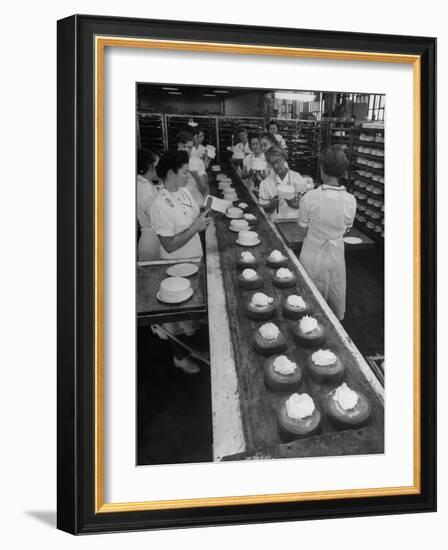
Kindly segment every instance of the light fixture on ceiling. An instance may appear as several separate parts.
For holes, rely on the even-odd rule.
[[[162,87],[162,90],[171,91],[178,91],[178,88],[174,87]]]
[[[169,91],[168,94],[171,95],[182,95],[182,92],[176,91]]]
[[[276,99],[289,100],[304,102],[308,102],[315,101],[316,97],[314,93],[308,92],[274,92],[274,96]]]
[[[219,94],[227,94],[230,93],[226,90],[213,90],[214,93]]]
[[[216,94],[204,93],[203,96],[208,97],[216,97]]]

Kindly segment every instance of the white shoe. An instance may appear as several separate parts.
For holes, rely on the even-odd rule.
[[[200,370],[199,366],[197,365],[187,356],[180,360],[175,357],[173,357],[174,366],[183,370],[185,373],[190,374],[196,374],[201,371]]]

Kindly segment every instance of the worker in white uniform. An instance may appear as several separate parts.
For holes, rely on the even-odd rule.
[[[158,178],[155,170],[159,159],[158,155],[151,151],[146,149],[139,149],[137,155],[137,181],[136,186],[137,218],[141,233],[138,242],[138,261],[145,261],[158,260],[160,257],[160,243],[152,224],[150,216],[150,210],[157,194],[158,190],[154,183]]]
[[[345,175],[348,165],[348,161],[343,150],[338,146],[332,146],[324,150],[320,158],[322,185],[306,194],[300,204],[298,219],[300,226],[308,228],[299,259],[320,292],[340,321],[344,318],[346,305],[346,273],[343,236],[352,227],[356,211],[356,200],[354,196],[346,191],[345,187],[339,184],[339,178]]]
[[[246,128],[242,127],[238,127],[235,132],[238,141],[232,148],[233,153],[232,160],[242,165],[242,161],[247,155],[251,153],[248,137],[248,133]]]
[[[186,186],[189,191],[198,205],[202,207],[205,196],[209,194],[209,183],[204,162],[199,157],[192,156],[192,152],[194,143],[193,136],[190,132],[182,131],[177,135],[176,140],[178,151],[186,151],[189,156],[188,176]]]
[[[209,210],[205,210],[201,213],[198,205],[185,185],[189,175],[189,158],[186,151],[181,151],[174,153],[167,153],[161,158],[157,167],[157,172],[163,183],[163,187],[154,200],[150,213],[152,223],[160,241],[162,259],[184,258],[189,259],[203,257],[203,252],[199,233],[205,230],[211,218],[208,217]],[[189,374],[199,373],[199,367],[180,345],[172,344],[174,366]],[[191,320],[164,323],[162,327],[175,336],[192,336],[199,328],[199,322]],[[153,331],[163,339],[167,339],[166,334],[152,326]]]
[[[270,120],[267,126],[267,132],[273,135],[281,147],[285,149],[287,148],[286,142],[283,137],[279,132],[279,128],[277,122],[273,120]]]
[[[204,130],[199,126],[197,126],[192,129],[193,141],[193,146],[191,152],[191,156],[196,157],[200,159],[205,163],[206,157],[206,148],[203,144],[205,137]]]
[[[266,159],[272,170],[270,174],[261,182],[259,190],[259,203],[269,215],[271,221],[278,219],[297,219],[300,200],[302,195],[312,188],[313,184],[303,177],[297,172],[290,170],[287,164],[285,151],[281,148],[277,146],[268,149],[265,154]]]
[[[249,190],[258,189],[261,182],[266,176],[267,162],[264,154],[261,148],[260,138],[258,134],[250,134],[249,139],[251,153],[246,156],[243,161],[242,177],[246,184]]]

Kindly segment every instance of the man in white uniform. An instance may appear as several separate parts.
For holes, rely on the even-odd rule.
[[[245,156],[251,153],[251,151],[248,139],[248,134],[246,129],[242,127],[238,127],[235,133],[239,141],[237,143],[232,149],[233,151],[233,160],[244,160]]]

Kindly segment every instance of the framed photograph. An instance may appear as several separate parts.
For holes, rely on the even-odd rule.
[[[430,38],[76,15],[58,22],[58,528],[73,534],[421,512],[436,510],[436,328],[435,157],[436,39]]]

